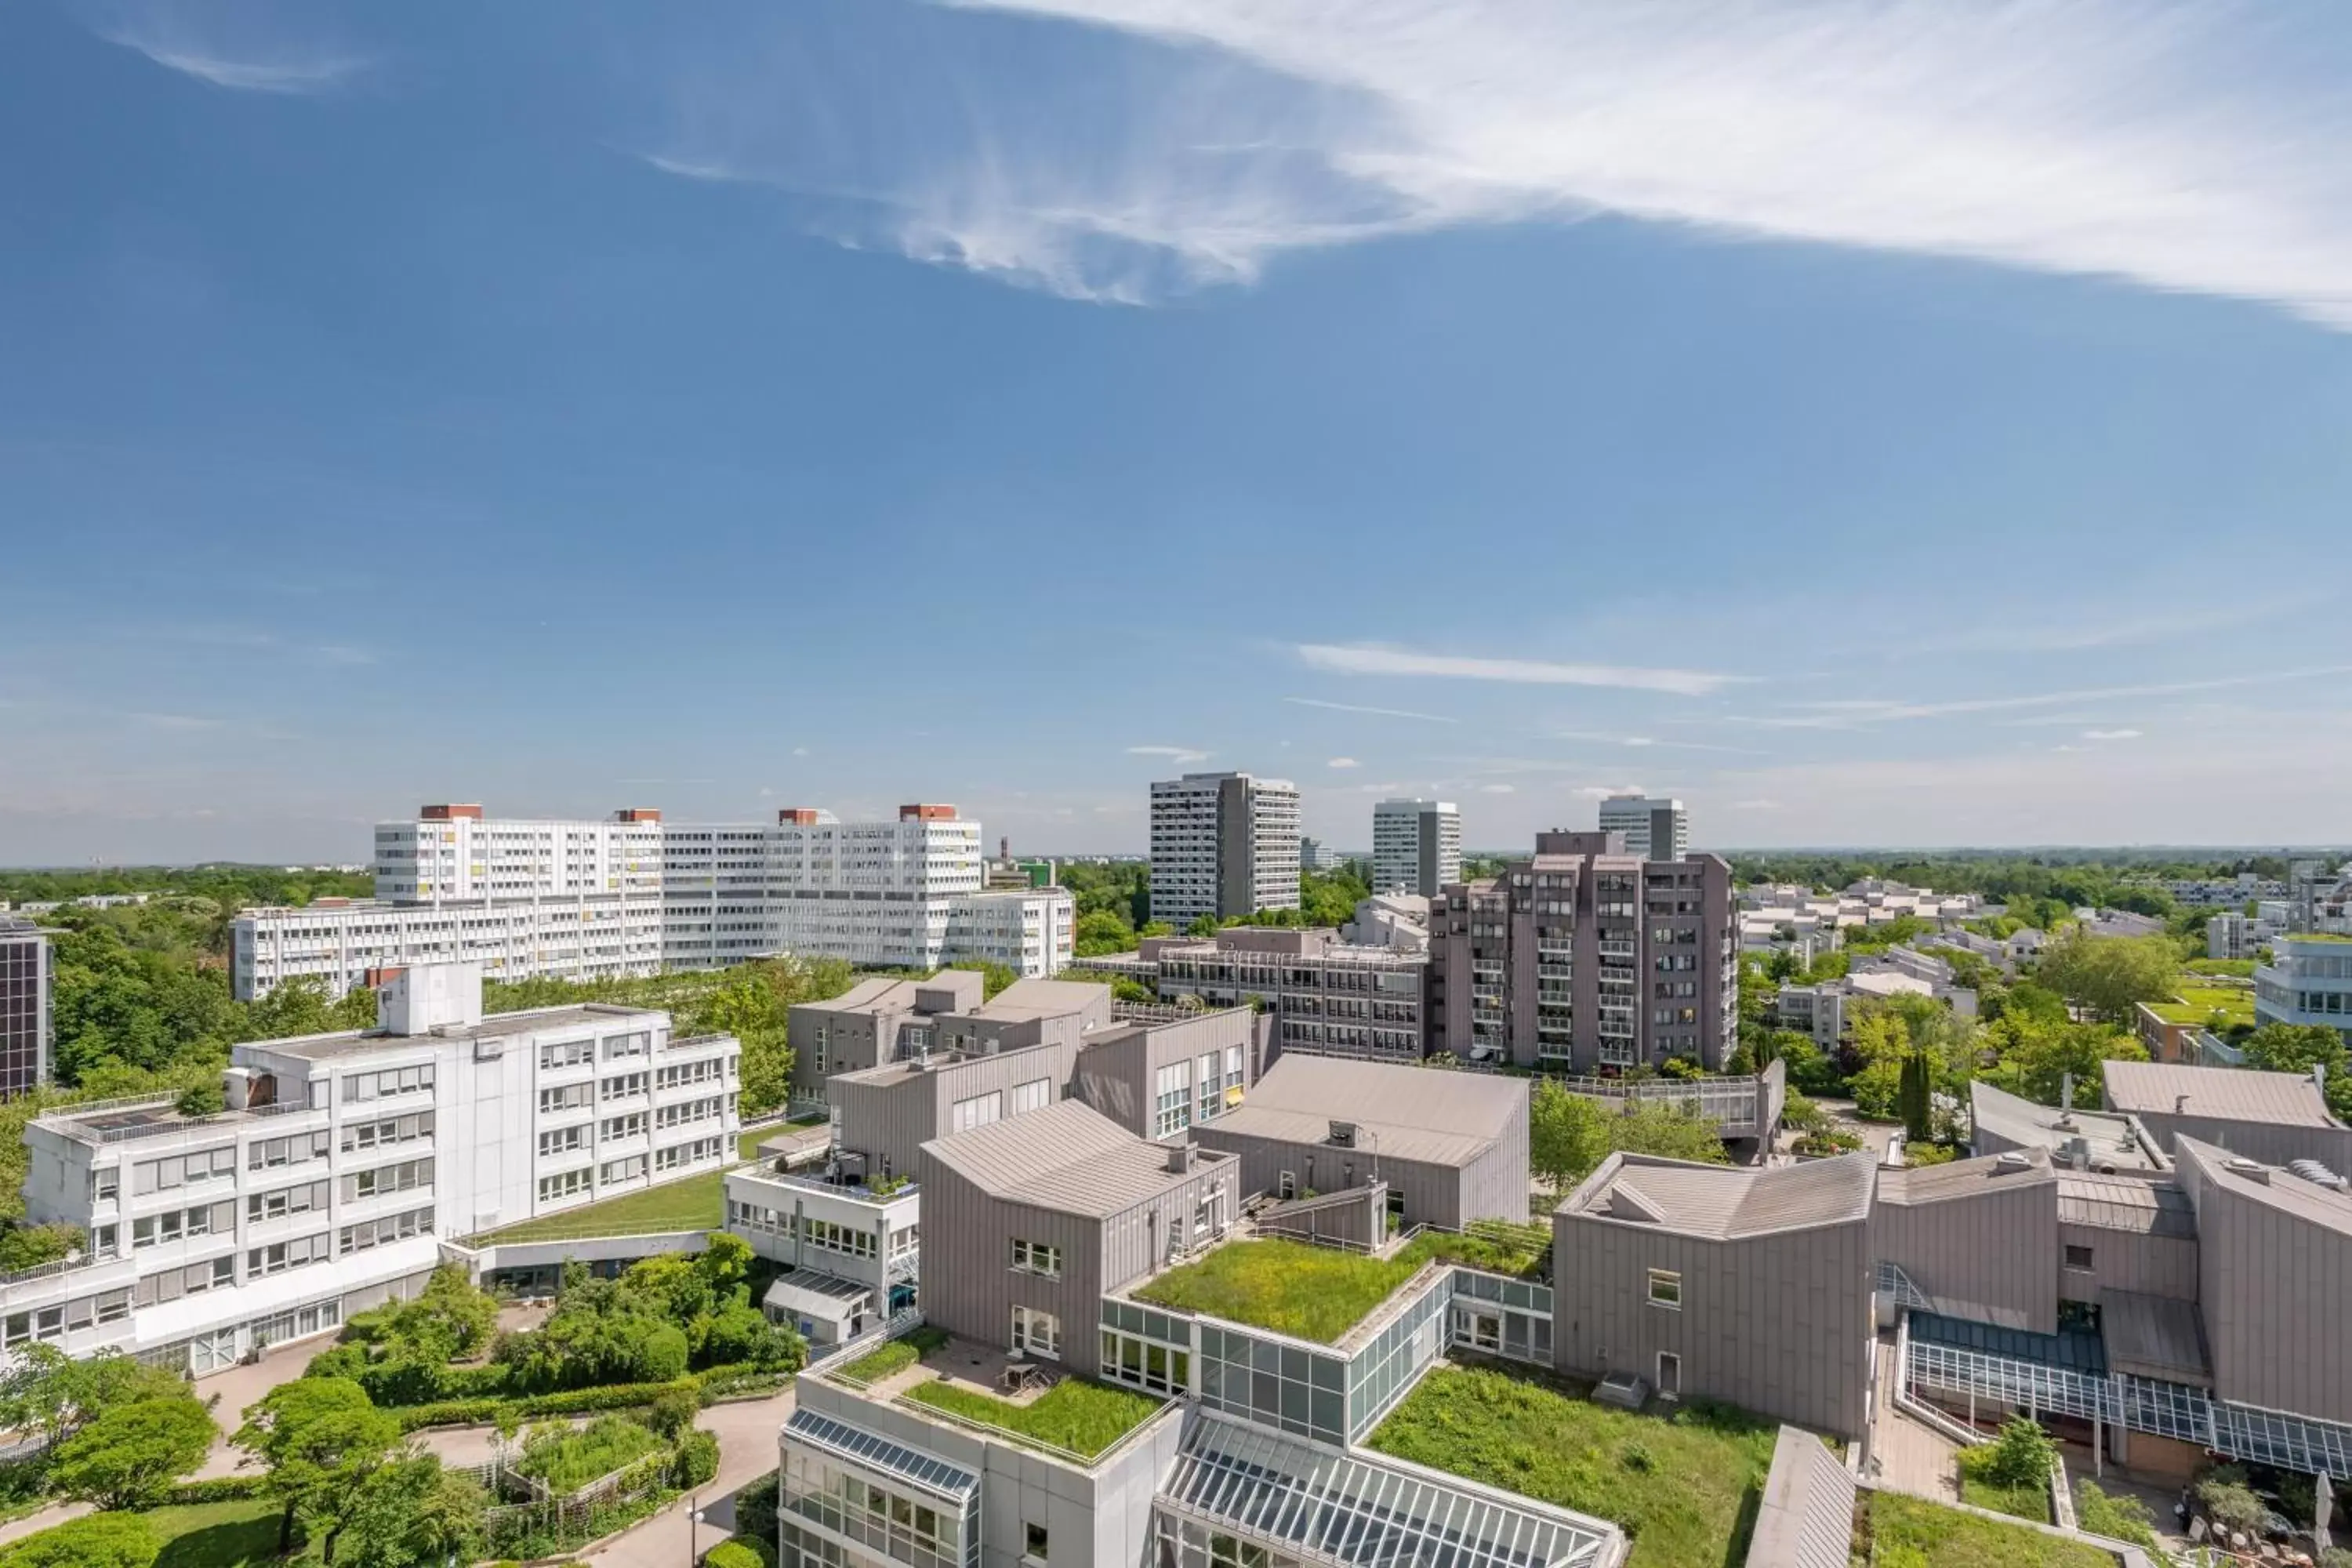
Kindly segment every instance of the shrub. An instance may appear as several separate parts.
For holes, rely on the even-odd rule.
[[[654,1433],[637,1423],[617,1415],[604,1415],[576,1431],[560,1423],[538,1428],[526,1436],[521,1458],[514,1468],[519,1473],[542,1479],[557,1495],[569,1494],[643,1458],[662,1446]]]
[[[740,1542],[730,1540],[713,1547],[705,1556],[706,1568],[769,1568],[767,1562],[761,1557],[755,1549]]]
[[[691,1380],[678,1380],[668,1383],[618,1384],[512,1398],[479,1398],[447,1401],[394,1411],[404,1432],[436,1426],[491,1424],[507,1413],[528,1418],[646,1406],[668,1387],[695,1387]]]
[[[148,1522],[135,1514],[105,1512],[85,1516],[30,1535],[0,1549],[0,1568],[150,1568],[161,1552],[161,1542]]]
[[[215,1081],[193,1086],[183,1091],[175,1102],[174,1108],[180,1115],[192,1119],[200,1119],[220,1114],[226,1110],[226,1098],[222,1086]]]
[[[2095,1482],[2085,1479],[2075,1484],[2074,1494],[2079,1528],[2089,1533],[2137,1544],[2153,1554],[2159,1551],[2150,1511],[2143,1501],[2128,1494],[2107,1495]]]
[[[2255,1537],[2260,1536],[2269,1510],[2245,1482],[2242,1471],[2234,1467],[2218,1467],[2197,1483],[2194,1490],[2197,1505],[2217,1526]]]
[[[694,1389],[682,1386],[665,1390],[655,1397],[648,1409],[646,1420],[651,1429],[667,1440],[675,1441],[680,1434],[690,1427],[701,1405],[700,1393]]]
[[[736,1535],[741,1539],[755,1539],[772,1547],[778,1540],[779,1478],[772,1471],[747,1485],[737,1493],[735,1504]]]
[[[714,1434],[691,1428],[677,1441],[672,1474],[674,1484],[682,1489],[706,1485],[717,1476],[719,1465],[719,1443]]]
[[[1965,1452],[1961,1464],[1994,1485],[2013,1488],[2047,1486],[2056,1452],[2055,1444],[2035,1422],[2019,1415],[2004,1424],[1994,1444]]]
[[[9,1224],[0,1230],[0,1274],[13,1274],[60,1260],[81,1251],[87,1239],[80,1226],[60,1223],[47,1225]]]
[[[163,1495],[160,1506],[173,1507],[196,1506],[247,1500],[269,1494],[267,1477],[259,1475],[239,1475],[178,1483]]]

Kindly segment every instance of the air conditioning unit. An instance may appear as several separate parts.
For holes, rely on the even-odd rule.
[[[1332,1121],[1329,1124],[1329,1142],[1336,1147],[1352,1148],[1356,1145],[1357,1124],[1347,1121]]]

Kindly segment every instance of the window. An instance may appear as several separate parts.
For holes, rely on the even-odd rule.
[[[331,1135],[324,1129],[315,1132],[256,1141],[248,1146],[247,1166],[255,1170],[285,1166],[328,1156]]]
[[[340,1252],[345,1255],[391,1243],[409,1237],[429,1233],[433,1227],[433,1211],[430,1207],[362,1222],[342,1227],[340,1234]]]
[[[601,1080],[601,1097],[607,1100],[641,1095],[646,1091],[647,1082],[646,1075],[641,1072],[621,1074]]]
[[[93,1171],[93,1202],[115,1201],[119,1194],[120,1166],[110,1166]]]
[[[1195,1121],[1205,1121],[1214,1119],[1220,1108],[1220,1091],[1219,1054],[1213,1050],[1201,1056],[1198,1059],[1194,1080],[1198,1097]]]
[[[248,1279],[260,1278],[327,1260],[331,1255],[330,1233],[321,1232],[317,1235],[249,1249],[247,1253],[247,1274]]]
[[[642,1135],[646,1131],[646,1119],[644,1112],[635,1112],[624,1116],[606,1120],[601,1127],[600,1137],[606,1140],[620,1140]]]
[[[604,1042],[605,1055],[608,1060],[645,1055],[650,1049],[650,1036],[646,1031],[607,1037]]]
[[[1012,1309],[1012,1348],[1051,1359],[1059,1359],[1059,1321],[1054,1314],[1015,1304]]]
[[[1297,1186],[1295,1173],[1285,1169],[1278,1173],[1278,1196],[1285,1201],[1296,1197]]]
[[[1190,1352],[1107,1329],[1103,1331],[1099,1374],[1104,1378],[1161,1394],[1180,1394],[1191,1392]]]
[[[1012,1092],[1011,1114],[1016,1115],[1047,1108],[1052,1102],[1052,1079],[1041,1078],[1014,1087]]]
[[[592,1040],[577,1040],[542,1045],[541,1054],[541,1069],[554,1069],[589,1063],[594,1059],[596,1044]]]
[[[1678,1310],[1682,1304],[1682,1283],[1679,1272],[1653,1268],[1647,1272],[1647,1297],[1651,1303]]]
[[[258,1222],[327,1207],[329,1184],[323,1180],[249,1195],[247,1199],[247,1222]]]
[[[429,1062],[421,1065],[346,1075],[342,1080],[342,1098],[346,1102],[362,1101],[406,1094],[431,1091],[435,1085],[435,1066]]]
[[[604,1163],[599,1171],[599,1182],[604,1184],[613,1184],[634,1180],[645,1174],[646,1170],[646,1157],[639,1154]]]
[[[1657,1354],[1656,1377],[1656,1388],[1659,1398],[1670,1400],[1678,1399],[1681,1390],[1681,1357],[1677,1352],[1662,1352]]]
[[[587,1081],[559,1088],[541,1089],[540,1099],[540,1112],[546,1114],[583,1108],[591,1104],[593,1099],[593,1086]]]
[[[1002,1117],[1003,1091],[991,1091],[985,1094],[956,1101],[953,1107],[953,1131],[959,1133],[998,1121]]]
[[[344,1194],[347,1201],[364,1199],[432,1185],[434,1162],[427,1158],[359,1172],[344,1178]]]
[[[1024,1560],[1038,1563],[1048,1562],[1048,1531],[1046,1526],[1035,1523],[1024,1523]]]
[[[539,1200],[543,1203],[558,1200],[588,1191],[591,1184],[591,1172],[583,1167],[543,1177],[539,1181]]]
[[[1188,1060],[1169,1065],[1158,1069],[1155,1087],[1155,1136],[1166,1137],[1191,1124],[1190,1064]]]
[[[1012,1242],[1012,1268],[1016,1271],[1027,1272],[1059,1279],[1061,1271],[1061,1254],[1058,1247],[1015,1238]]]
[[[588,1127],[583,1123],[554,1131],[542,1132],[540,1137],[539,1152],[542,1158],[582,1150],[586,1147]]]
[[[2094,1267],[2094,1249],[2087,1246],[2067,1245],[2063,1249],[2065,1268],[2071,1269],[2090,1271]]]
[[[349,1124],[342,1131],[341,1147],[344,1152],[364,1151],[432,1138],[435,1126],[435,1111],[425,1110],[379,1121]]]

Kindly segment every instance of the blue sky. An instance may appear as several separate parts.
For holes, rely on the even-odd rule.
[[[1628,784],[1685,796],[1705,845],[2352,841],[2352,652],[2341,636],[2352,549],[2352,17],[2325,1],[1556,5],[1526,0],[1044,0],[1023,4],[803,0],[779,5],[525,7],[22,4],[0,15],[0,860],[364,858],[366,823],[436,798],[553,816],[644,803],[703,819],[949,798],[1025,849],[1140,849],[1147,781],[1192,765],[1297,779],[1309,832],[1360,847],[1381,794],[1450,795],[1481,847],[1591,821],[1595,794]]]

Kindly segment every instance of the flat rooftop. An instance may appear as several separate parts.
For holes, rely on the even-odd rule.
[[[1458,1262],[1492,1272],[1524,1273],[1543,1257],[1543,1246],[1517,1244],[1503,1233],[1463,1235],[1429,1231],[1378,1255],[1359,1253],[1279,1237],[1232,1238],[1191,1260],[1160,1273],[1125,1291],[1129,1299],[1350,1350],[1379,1322],[1402,1289],[1433,1263]]]
[[[2054,1158],[2077,1139],[2084,1141],[2093,1165],[2111,1164],[2119,1170],[2164,1171],[2170,1163],[2132,1119],[2119,1113],[2052,1107],[2004,1091],[1979,1079],[1969,1085],[1972,1122],[1978,1132],[1990,1134],[2005,1143],[2049,1151]]]
[[[466,1040],[502,1037],[520,1033],[555,1033],[572,1028],[611,1025],[631,1018],[667,1019],[663,1010],[614,1004],[591,1003],[485,1016],[478,1025],[446,1026],[420,1035],[398,1036],[376,1028],[247,1043],[256,1050],[309,1060],[325,1060],[361,1053],[445,1040]]]

